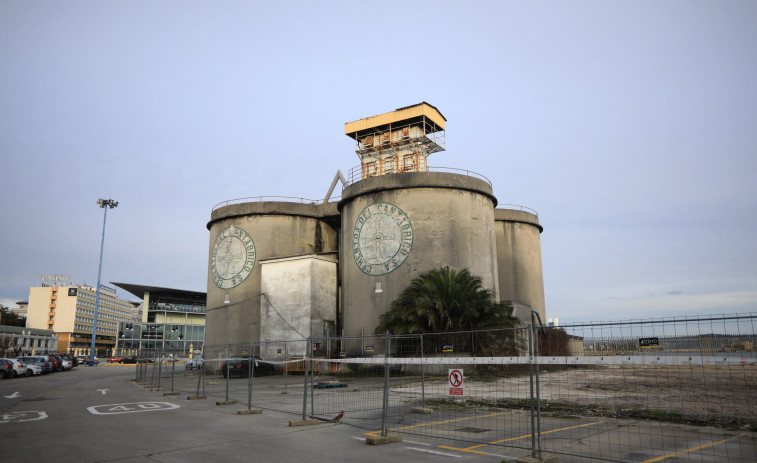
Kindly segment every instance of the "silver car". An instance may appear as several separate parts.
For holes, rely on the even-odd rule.
[[[61,365],[64,371],[69,370],[73,368],[73,362],[70,358],[68,359],[65,358],[61,356],[58,357],[61,359]]]
[[[13,363],[14,377],[23,376],[30,376],[37,375],[41,374],[42,370],[40,366],[33,364],[27,364],[22,362],[17,359],[6,359]]]
[[[30,366],[23,362],[17,359],[5,358],[6,361],[12,364],[12,368],[11,372],[12,377],[25,376],[30,376],[41,373],[41,368],[35,365]]]
[[[48,373],[53,371],[53,365],[49,358],[45,356],[29,356],[25,357],[18,357],[16,360],[26,365],[38,365],[41,369],[41,373]]]
[[[42,375],[42,368],[40,365],[32,363],[23,363],[16,359],[9,359],[13,362],[17,372],[19,376],[27,376]]]

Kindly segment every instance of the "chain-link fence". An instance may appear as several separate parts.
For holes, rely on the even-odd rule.
[[[158,388],[238,402],[247,406],[285,412],[297,417],[343,422],[376,433],[403,433],[456,442],[445,447],[466,452],[490,452],[499,449],[522,455],[557,454],[561,461],[601,460],[610,461],[757,461],[757,351],[756,314],[581,324],[544,328],[536,318],[532,325],[515,329],[392,336],[387,335],[328,338],[204,347],[204,361],[179,359],[173,352],[142,352],[136,378]]]

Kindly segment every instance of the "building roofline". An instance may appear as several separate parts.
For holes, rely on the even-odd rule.
[[[55,334],[54,330],[49,330],[33,328],[13,326],[7,325],[0,325],[0,333],[8,334],[9,333],[20,334],[23,332],[28,332],[34,335],[40,335],[51,336]]]
[[[144,300],[144,292],[156,293],[160,293],[177,297],[183,297],[195,299],[206,299],[206,292],[201,292],[193,291],[170,288],[144,285],[125,283],[109,282],[112,284],[130,293],[141,300]]]

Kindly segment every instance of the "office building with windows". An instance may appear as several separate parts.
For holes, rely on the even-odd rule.
[[[96,288],[83,285],[58,286],[53,284],[49,286],[31,287],[28,302],[26,327],[54,332],[58,339],[57,347],[59,351],[79,355],[89,355],[91,346],[96,297]],[[120,322],[130,320],[133,308],[132,302],[118,298],[115,289],[101,284],[95,345],[96,356],[109,356],[115,347]]]
[[[123,355],[132,355],[150,350],[171,351],[182,356],[193,356],[200,353],[204,343],[206,307],[205,303],[206,293],[159,287],[122,283],[112,283],[117,287],[127,291],[142,300],[142,316],[141,321],[130,320],[121,322],[118,327],[118,337],[117,352]]]

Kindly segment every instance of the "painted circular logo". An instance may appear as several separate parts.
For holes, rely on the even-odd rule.
[[[353,252],[356,263],[363,272],[369,275],[382,275],[393,271],[405,261],[412,247],[413,241],[413,231],[411,223],[405,213],[396,206],[385,203],[376,203],[367,207],[361,212],[356,221],[353,232]]]
[[[256,260],[256,252],[254,243],[249,234],[240,228],[231,225],[219,233],[214,243],[211,260],[211,271],[213,280],[219,288],[226,289],[235,287],[242,283],[249,275],[254,267]]]

